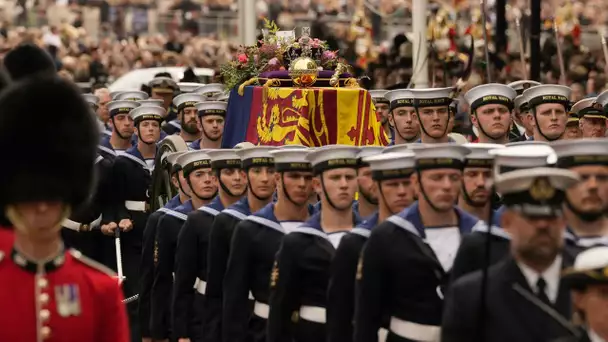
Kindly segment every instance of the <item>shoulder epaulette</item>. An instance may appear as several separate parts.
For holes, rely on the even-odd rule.
[[[90,267],[95,269],[112,277],[116,277],[117,275],[115,272],[106,266],[84,255],[79,251],[74,249],[70,249],[69,252],[72,256],[75,259]]]

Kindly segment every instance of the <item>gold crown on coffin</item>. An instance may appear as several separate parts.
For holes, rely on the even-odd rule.
[[[554,197],[555,193],[555,189],[550,183],[549,179],[545,177],[541,177],[536,179],[532,185],[529,192],[531,196],[534,200],[541,201],[548,200]]]
[[[310,87],[315,83],[318,77],[318,64],[312,57],[312,52],[310,44],[310,28],[305,26],[302,30],[302,35],[301,39],[302,43],[302,51],[300,56],[292,60],[289,67],[289,74],[295,86],[302,87]]]

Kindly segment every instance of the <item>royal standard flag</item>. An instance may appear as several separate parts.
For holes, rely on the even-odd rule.
[[[230,96],[222,146],[228,148],[246,140],[257,145],[269,145],[278,146],[290,144],[301,144],[307,146],[321,146],[330,144],[361,145],[388,145],[388,139],[376,117],[374,105],[368,92],[364,89],[342,88],[292,88],[249,86],[245,88],[242,96],[234,89]]]

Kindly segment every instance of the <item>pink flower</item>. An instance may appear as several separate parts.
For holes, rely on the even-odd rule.
[[[239,54],[237,57],[239,62],[243,64],[247,63],[248,62],[248,58],[246,54]]]
[[[279,62],[277,58],[275,57],[273,58],[268,61],[268,65],[270,65],[274,66],[278,64]]]
[[[337,55],[335,51],[331,51],[327,50],[323,52],[322,59],[327,60],[331,60],[335,59]]]

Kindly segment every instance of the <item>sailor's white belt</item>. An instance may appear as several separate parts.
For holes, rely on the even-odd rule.
[[[89,223],[85,223],[85,224],[67,219],[63,219],[62,226],[69,229],[76,231],[88,231],[92,229],[96,228],[100,225],[102,218],[101,214],[98,218],[93,221]]]
[[[317,323],[322,324],[326,324],[326,309],[322,307],[308,306],[301,306],[299,312],[299,316],[300,318],[308,321]]]
[[[145,212],[147,208],[147,203],[144,201],[125,201],[125,206],[127,210],[134,211]]]
[[[439,342],[441,335],[441,326],[426,325],[402,320],[396,317],[392,317],[390,321],[390,326],[389,331],[401,337],[412,340],[428,342]]]
[[[254,314],[257,316],[261,318],[268,319],[269,315],[269,311],[270,309],[268,304],[256,301],[254,305]]]
[[[380,328],[378,332],[378,342],[386,342],[387,340],[388,334],[388,330],[384,328]]]
[[[204,295],[205,295],[206,291],[206,287],[207,285],[206,281],[201,280],[203,279],[196,278],[196,280],[194,286],[194,287],[199,294]]]

